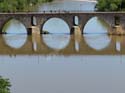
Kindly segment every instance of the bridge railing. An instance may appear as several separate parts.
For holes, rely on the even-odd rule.
[[[41,11],[38,13],[77,13],[90,12],[95,12],[91,10],[90,11],[86,10],[87,11],[83,10],[85,11],[79,10],[49,10],[45,11]]]

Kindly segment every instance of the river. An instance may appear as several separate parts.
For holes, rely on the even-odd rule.
[[[8,33],[0,36],[0,76],[5,77],[3,78],[8,78],[11,84],[12,85],[10,89],[11,93],[124,93],[125,91],[125,59],[125,36],[117,36],[107,35],[109,25],[105,22],[98,18],[95,17],[88,21],[88,22],[83,30],[82,30],[85,34],[77,36],[69,34],[70,30],[67,24],[62,20],[58,18],[52,18],[48,21],[47,21],[43,27],[43,30],[50,32],[52,34],[44,35],[38,35],[36,34],[32,35],[28,35],[25,27],[22,23],[14,19],[10,21],[3,27],[3,31]],[[89,2],[81,3],[81,1],[78,2],[74,1],[55,1],[57,2],[47,3],[40,7],[38,11],[41,12],[45,10],[49,11],[50,9],[65,10],[69,11],[70,9],[72,10],[93,11],[94,9],[93,3]]]
[[[86,1],[84,2],[81,0],[73,0],[75,1],[71,0],[73,1],[69,0],[56,0],[51,3],[48,3],[44,4],[38,8],[39,13],[40,12],[45,11],[90,11],[88,12],[93,11],[94,11],[95,7],[96,2],[95,4],[95,2],[91,2],[91,3]]]

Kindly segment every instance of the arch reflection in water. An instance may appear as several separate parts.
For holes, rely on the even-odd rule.
[[[4,34],[3,37],[4,40],[6,44],[12,48],[16,48],[16,49],[20,48],[24,45],[27,40],[27,33],[26,35],[27,31],[24,25],[20,22],[17,20],[13,19],[11,20],[4,25],[6,26],[4,26],[2,31],[8,34]]]
[[[83,30],[83,33],[90,34],[98,34],[107,33],[108,31],[109,25],[103,20],[97,17],[94,17],[90,19],[85,26]]]
[[[63,20],[59,18],[52,18],[48,20],[44,25],[42,30],[45,31],[49,32],[50,33],[58,33],[56,34],[63,33],[68,33],[69,34],[70,33],[70,29],[67,23]]]
[[[101,50],[102,50],[107,47],[108,47],[109,43],[110,45],[111,39],[107,36],[109,35],[104,34],[100,34],[92,35],[93,34],[90,35],[86,34],[88,35],[84,35],[85,42],[86,42],[88,46],[98,51]]]
[[[17,49],[21,48],[26,42],[27,40],[27,35],[20,35],[14,34],[16,35],[12,34],[5,34],[7,35],[3,35],[4,40],[7,45],[12,48]]]
[[[49,35],[45,35],[41,36],[43,37],[43,42],[50,48],[51,48],[55,50],[59,50],[64,49],[67,45],[68,47],[68,45],[70,41],[70,35],[66,35],[60,34],[56,35],[58,34],[54,35],[50,34]]]

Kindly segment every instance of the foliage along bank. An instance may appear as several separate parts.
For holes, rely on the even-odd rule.
[[[125,5],[124,7],[125,3],[125,0],[98,0],[98,4],[97,2],[96,7],[97,11],[121,11],[125,10]]]
[[[34,7],[39,4],[45,3],[46,2],[50,2],[54,0],[0,0],[0,12],[22,12],[33,11]]]
[[[0,93],[10,93],[10,89],[11,85],[9,81],[9,79],[6,79],[0,76]]]

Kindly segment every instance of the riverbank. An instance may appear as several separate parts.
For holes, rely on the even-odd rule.
[[[91,0],[91,2],[87,2],[90,0],[86,1],[88,0],[83,1],[79,0],[78,1],[74,0],[54,0],[54,1],[50,3],[46,3],[39,6],[38,12],[49,11],[85,11],[83,12],[88,11],[86,12],[90,11],[88,12],[92,11],[91,12],[95,11],[95,7],[96,3],[94,1],[94,4]]]
[[[63,1],[61,2],[66,1],[77,1],[90,2],[97,3],[97,0],[54,0],[55,2],[59,1],[59,2]]]
[[[92,2],[97,3],[97,0],[71,0],[74,1],[79,1],[88,2]]]

